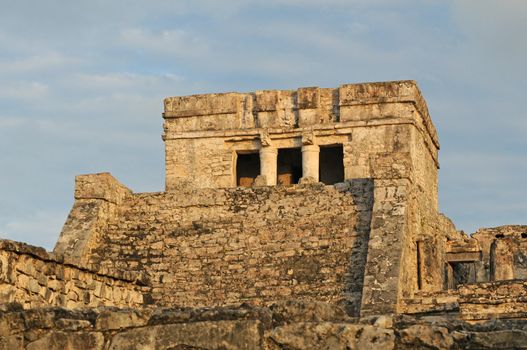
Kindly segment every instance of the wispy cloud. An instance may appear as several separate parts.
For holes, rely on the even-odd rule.
[[[5,99],[12,100],[10,99],[23,100],[30,100],[41,99],[47,95],[49,89],[47,84],[41,82],[35,81],[15,81],[11,82],[8,82],[4,85],[0,85],[0,99]]]
[[[25,74],[30,73],[34,74],[41,71],[60,68],[64,68],[64,65],[73,61],[73,60],[57,52],[49,52],[47,53],[31,55],[26,57],[0,60],[0,74],[5,75]]]
[[[23,126],[24,124],[24,119],[20,117],[7,116],[3,115],[0,114],[0,130],[7,130]]]
[[[58,211],[38,210],[27,215],[16,218],[6,222],[3,226],[0,226],[0,238],[5,238],[20,241],[28,241],[34,244],[45,247],[48,250],[52,250],[56,241],[57,231],[59,233],[65,221],[67,213],[63,211]]]
[[[90,89],[100,93],[109,90],[116,92],[135,90],[145,90],[145,92],[153,89],[157,90],[168,85],[178,85],[183,83],[184,78],[178,76],[173,74],[151,75],[123,72],[113,72],[104,74],[88,74],[84,73],[76,74],[68,78],[68,85],[75,86],[80,89]]]
[[[164,30],[156,32],[147,29],[139,28],[126,28],[121,33],[121,38],[123,43],[132,49],[144,51],[150,54],[170,54],[176,57],[190,58],[197,57],[208,54],[210,50],[207,42],[194,35],[191,34],[184,30],[180,29]]]
[[[527,86],[527,41],[522,37],[527,30],[526,2],[522,0],[493,1],[489,0],[327,0],[232,0],[227,3],[214,0],[189,1],[151,0],[68,2],[60,1],[40,2],[21,0],[6,5],[0,13],[0,180],[0,231],[14,238],[43,245],[38,227],[51,219],[55,238],[68,209],[49,210],[71,202],[73,174],[109,170],[135,190],[163,188],[163,160],[161,115],[163,97],[195,93],[320,85],[329,87],[348,82],[402,79],[415,79],[420,83],[439,131],[442,145],[441,208],[466,230],[482,225],[517,222],[524,218],[527,189],[521,182],[525,175],[527,121],[522,103]]]

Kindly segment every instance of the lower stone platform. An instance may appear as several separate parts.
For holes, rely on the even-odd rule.
[[[342,308],[324,303],[303,303],[289,301],[263,308],[255,308],[244,305],[218,308],[159,308],[125,309],[104,307],[73,310],[61,308],[44,308],[25,310],[18,304],[2,304],[0,314],[0,349],[224,349],[459,349],[512,349],[527,348],[527,320],[494,320],[479,324],[470,324],[460,320],[437,316],[426,316],[416,317],[404,315],[391,316],[387,315],[362,318],[350,318]]]
[[[461,285],[459,291],[460,316],[466,321],[481,322],[492,318],[523,319],[527,319],[527,280],[507,280],[505,281],[499,281],[483,283],[477,283]]]

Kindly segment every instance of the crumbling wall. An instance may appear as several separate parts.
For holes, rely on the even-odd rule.
[[[462,319],[472,321],[478,321],[487,320],[495,318],[512,318],[527,319],[527,297],[526,293],[527,287],[527,281],[523,280],[510,280],[506,281],[498,281],[492,282],[467,284],[460,287],[459,292],[459,297],[460,315]]]
[[[481,274],[485,276],[485,281],[495,281],[515,279],[527,279],[527,226],[521,225],[508,225],[492,228],[486,228],[480,229],[472,235],[472,238],[478,241],[482,249],[482,257],[483,265]]]
[[[79,266],[86,266],[86,258],[90,249],[96,243],[98,239],[107,229],[107,225],[110,218],[115,217],[117,208],[131,192],[128,188],[121,184],[109,173],[99,173],[97,174],[80,175],[75,177],[75,190],[74,195],[75,201],[73,206],[64,225],[60,236],[54,248],[54,254],[59,257],[63,258],[65,257]]]
[[[47,349],[52,350],[75,349],[145,349],[159,350],[182,349],[246,349],[250,350],[307,349],[377,349],[381,350],[404,349],[515,349],[524,348],[527,341],[527,320],[493,320],[487,323],[473,324],[436,315],[430,318],[386,315],[362,318],[349,318],[341,308],[323,303],[282,302],[269,307],[259,308],[245,306],[193,309],[170,308],[162,309],[126,309],[104,308],[77,310],[47,308],[23,311],[12,305],[0,311],[0,350]]]
[[[416,290],[440,290],[443,285],[441,253],[432,249],[435,243],[444,247],[445,233],[438,231],[437,195],[438,139],[425,102],[415,82],[409,81],[380,83],[347,84],[335,89],[307,88],[283,91],[279,90],[173,97],[165,99],[164,123],[167,167],[167,191],[176,191],[187,183],[196,188],[219,187],[232,187],[235,183],[234,171],[237,151],[260,152],[261,174],[273,177],[276,160],[272,155],[278,149],[297,147],[303,150],[303,176],[319,171],[317,150],[323,145],[343,145],[344,179],[373,179],[375,186],[373,217],[379,222],[371,234],[363,300],[368,312],[395,312],[400,298],[410,298]],[[417,261],[418,242],[422,242],[422,261]],[[268,184],[275,183],[266,178]]]
[[[108,225],[108,230],[88,255],[89,265],[112,269],[127,269],[138,272],[145,271],[151,275],[153,299],[159,305],[203,306],[232,304],[242,302],[265,304],[286,298],[317,300],[345,303],[351,312],[358,312],[362,292],[373,199],[373,182],[369,180],[356,180],[342,183],[335,187],[322,184],[232,189],[198,189],[175,193],[148,193],[129,196],[119,208],[118,213]]]
[[[438,230],[437,195],[437,135],[420,92],[414,81],[393,82],[343,85],[335,89],[307,88],[283,91],[279,90],[172,97],[165,99],[164,138],[166,149],[166,192],[161,194],[132,194],[115,180],[104,178],[103,196],[93,196],[91,190],[77,200],[55,252],[61,252],[76,242],[76,230],[83,231],[81,248],[74,250],[81,264],[148,271],[154,274],[154,298],[159,302],[177,302],[183,305],[220,305],[242,301],[266,303],[280,297],[321,298],[326,301],[346,300],[356,312],[361,298],[364,313],[397,312],[400,300],[411,297],[416,290],[436,290],[442,287],[442,273],[435,268],[441,265],[441,253],[433,250],[434,244],[444,248],[445,234]],[[261,177],[255,178],[256,185],[275,185],[280,149],[296,148],[296,154],[301,155],[303,184],[319,177],[319,147],[342,145],[344,177],[349,188],[348,196],[320,185],[308,187],[235,189],[237,153],[252,152],[259,156]],[[87,216],[94,217],[92,228],[81,227]],[[361,186],[370,188],[368,195],[352,193]],[[118,193],[117,200],[110,200],[106,193]],[[371,216],[375,224],[370,233]]]
[[[34,247],[21,243],[5,240],[0,240],[0,304],[13,302],[20,303],[25,308],[32,308],[46,306],[60,306],[70,308],[102,306],[138,307],[144,303],[143,294],[147,294],[149,288],[140,286],[148,283],[136,273],[120,273],[116,270],[95,272],[83,269],[56,259],[41,248]]]

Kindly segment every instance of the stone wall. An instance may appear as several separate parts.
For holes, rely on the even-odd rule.
[[[339,184],[335,187],[320,184],[228,189],[196,189],[188,192],[150,193],[129,195],[116,210],[116,214],[107,223],[108,230],[94,242],[86,253],[88,267],[146,272],[151,276],[152,296],[157,305],[205,306],[241,303],[264,304],[287,298],[316,300],[347,304],[352,312],[358,312],[362,291],[373,201],[373,182],[369,180],[355,180]]]
[[[410,299],[417,290],[417,267],[414,237],[426,238],[421,265],[422,286],[434,285],[427,290],[440,290],[442,286],[441,264],[446,240],[459,236],[447,219],[436,214],[434,228],[418,237],[415,233],[430,212],[419,206],[417,191],[411,178],[398,178],[383,180],[356,179],[331,186],[321,184],[225,189],[195,189],[183,188],[176,192],[132,194],[107,174],[83,175],[77,178],[76,202],[57,246],[69,246],[63,242],[76,242],[76,234],[87,242],[78,262],[93,269],[126,270],[148,273],[151,277],[153,303],[161,305],[208,306],[246,302],[258,305],[267,304],[283,298],[317,300],[346,304],[352,314],[375,314],[401,312],[404,308],[403,299]],[[104,206],[115,192],[122,194],[109,211],[80,211],[77,201],[97,201]],[[105,230],[94,230],[84,222],[95,222]],[[419,226],[412,226],[420,212]],[[96,185],[99,178],[101,182],[101,189]]]
[[[420,291],[415,293],[412,298],[404,300],[400,312],[404,314],[428,314],[432,313],[439,314],[446,314],[451,313],[458,314],[459,310],[459,302],[458,304],[459,294],[457,290],[445,290],[447,291],[432,292]]]
[[[425,103],[414,81],[380,83],[348,84],[335,89],[303,88],[293,91],[261,91],[253,93],[228,93],[165,98],[164,135],[166,150],[166,190],[176,192],[186,187],[195,188],[232,187],[236,185],[236,161],[238,152],[255,152],[260,154],[260,170],[268,185],[275,185],[277,150],[296,147],[302,150],[303,176],[309,175],[318,178],[318,148],[329,145],[342,145],[345,179],[372,179],[375,183],[375,198],[380,200],[374,212],[379,217],[373,229],[369,249],[372,254],[366,266],[366,282],[373,284],[364,289],[369,293],[363,301],[369,312],[395,312],[400,298],[409,298],[419,289],[431,291],[442,289],[444,278],[440,251],[425,249],[422,263],[417,261],[417,245],[421,242],[430,247],[439,245],[444,247],[446,239],[438,227],[439,216],[437,194],[437,178],[439,142]]]
[[[34,247],[21,243],[5,240],[0,240],[0,304],[14,302],[20,303],[24,308],[33,308],[43,306],[61,306],[69,308],[102,306],[139,307],[144,303],[143,294],[147,294],[148,288],[143,286],[147,281],[138,281],[139,275],[132,273],[119,273],[115,270],[95,272],[80,268],[56,259],[41,248]]]
[[[349,318],[341,308],[323,303],[309,303],[287,302],[259,308],[245,306],[193,309],[172,308],[168,309],[143,309],[139,310],[107,308],[76,310],[53,308],[36,309],[23,311],[11,305],[0,310],[0,350],[25,350],[102,349],[109,350],[130,349],[159,350],[182,349],[270,350],[289,349],[293,350],[326,349],[344,350],[349,349],[376,349],[381,350],[404,349],[515,349],[524,348],[527,341],[527,320],[496,320],[480,324],[472,324],[435,315],[428,317],[391,316],[387,315],[363,318]]]
[[[415,81],[351,84],[334,89],[309,88],[287,91],[278,90],[165,98],[164,133],[166,152],[166,193],[134,194],[108,174],[84,175],[76,178],[76,201],[54,252],[75,258],[79,265],[149,272],[152,276],[153,296],[156,303],[174,303],[191,306],[222,305],[240,302],[263,304],[285,297],[348,303],[355,314],[362,307],[362,315],[398,312],[415,293],[440,291],[445,285],[445,251],[450,239],[464,240],[450,221],[438,213],[437,196],[438,140],[425,103]],[[319,178],[320,148],[336,145],[342,160],[345,183],[335,185],[339,190],[319,184],[306,186]],[[280,150],[295,148],[295,165],[301,164],[303,186],[275,187]],[[236,188],[236,163],[238,155],[254,152],[252,163],[259,164],[260,177],[250,171],[252,188]]]
[[[486,228],[480,229],[471,236],[476,240],[481,247],[482,251],[483,270],[481,273],[485,278],[486,281],[495,281],[527,278],[527,226],[523,225],[509,225],[492,228]]]
[[[117,208],[122,203],[124,199],[131,195],[131,191],[119,182],[109,173],[99,173],[97,174],[79,175],[75,177],[75,190],[74,194],[75,200],[74,204],[63,227],[62,231],[53,251],[55,255],[61,258],[65,258],[79,266],[87,266],[86,260],[90,247],[96,243],[101,235],[106,232],[110,218],[115,217]]]
[[[508,281],[501,281],[482,283],[467,284],[460,287],[459,292],[460,315],[462,319],[472,321],[479,321],[497,318],[516,318],[527,319],[527,280],[510,280]]]
[[[331,187],[322,184],[224,189],[194,189],[188,188],[162,193],[133,194],[108,174],[83,175],[77,178],[76,201],[55,250],[59,256],[65,247],[76,246],[77,236],[86,243],[70,257],[79,265],[95,269],[120,270],[126,269],[151,275],[153,302],[162,305],[175,304],[189,306],[227,305],[244,301],[255,304],[266,304],[284,298],[320,300],[346,304],[351,313],[373,314],[399,312],[401,300],[411,298],[416,289],[417,264],[415,260],[415,227],[414,222],[435,222],[427,217],[433,205],[419,205],[417,190],[411,177],[405,179],[411,168],[397,162],[392,174],[395,178],[382,180],[365,179],[349,180]],[[441,275],[431,273],[439,262],[424,265],[423,282],[442,286]],[[440,242],[446,241],[443,219],[436,214],[436,228],[426,233]],[[433,261],[442,253],[429,244],[424,261]],[[80,209],[88,202],[97,204],[88,206],[88,210]]]

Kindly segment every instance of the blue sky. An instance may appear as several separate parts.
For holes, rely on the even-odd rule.
[[[73,202],[73,183],[75,174],[108,171],[136,192],[163,190],[164,174],[161,113],[163,97],[198,93],[266,89],[290,89],[305,86],[335,87],[344,83],[409,79],[417,80],[425,96],[442,145],[440,156],[440,209],[462,229],[470,233],[478,228],[506,224],[527,224],[527,121],[524,104],[527,90],[527,2],[523,0],[413,0],[309,0],[149,1],[127,0],[55,1],[0,0],[0,237],[22,241],[52,249]]]

